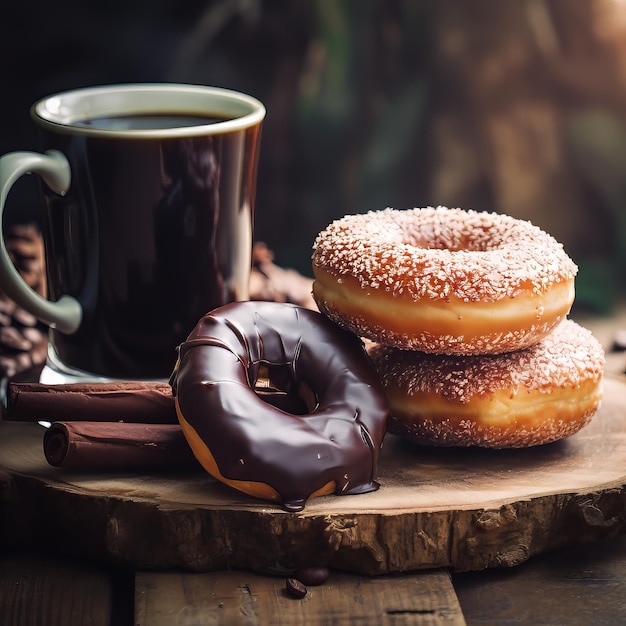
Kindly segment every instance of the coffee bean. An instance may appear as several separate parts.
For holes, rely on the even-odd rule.
[[[285,589],[287,593],[293,597],[301,599],[305,597],[307,593],[307,589],[305,585],[299,580],[292,577],[287,577],[286,582]]]
[[[328,568],[322,567],[306,567],[296,570],[295,577],[305,585],[315,586],[323,584],[328,578],[330,573]]]

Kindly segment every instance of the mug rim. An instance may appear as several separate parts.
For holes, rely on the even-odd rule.
[[[35,102],[31,108],[31,117],[36,124],[53,132],[96,137],[125,138],[160,138],[223,134],[253,127],[262,122],[266,114],[265,106],[256,98],[234,90],[214,86],[174,83],[130,83],[93,86],[68,90],[49,95]],[[151,129],[115,129],[78,125],[79,121],[91,118],[119,115],[158,113],[234,116],[225,120],[205,124]],[[207,106],[209,102],[213,102],[211,109]]]

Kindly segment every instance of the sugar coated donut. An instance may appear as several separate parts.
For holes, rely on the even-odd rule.
[[[363,493],[377,488],[376,476],[379,451],[385,431],[387,407],[381,384],[361,341],[317,312],[290,304],[267,302],[243,302],[224,306],[204,316],[179,349],[179,356],[171,381],[178,417],[186,438],[199,462],[215,478],[245,493],[267,500],[279,501],[287,511],[300,511],[309,497],[333,493],[340,495]]]
[[[334,222],[319,234],[314,244],[313,261],[314,282],[313,294],[320,311],[350,330],[377,343],[432,353],[469,354],[501,353],[533,345],[550,332],[568,313],[574,300],[574,279],[578,269],[556,240],[530,223],[504,215],[440,207],[408,210],[390,209],[345,217]]]
[[[570,320],[565,320],[536,346],[507,354],[471,356],[435,355],[380,346],[371,347],[370,353],[383,383],[390,407],[388,431],[419,443],[445,446],[524,447],[547,443],[572,435],[588,423],[596,411],[602,395],[601,383],[604,364],[604,352],[591,332]]]

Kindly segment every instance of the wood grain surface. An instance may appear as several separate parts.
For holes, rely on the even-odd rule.
[[[285,513],[279,507],[244,496],[212,480],[204,471],[193,472],[138,474],[86,474],[48,466],[41,448],[42,431],[38,425],[0,422],[0,498],[3,502],[1,536],[23,545],[52,546],[68,553],[148,568],[180,568],[202,571],[242,568],[277,575],[299,566],[320,565],[362,574],[376,574],[442,567],[463,571],[514,565],[546,550],[616,534],[626,526],[626,383],[607,377],[603,404],[590,425],[569,439],[538,448],[519,450],[424,449],[389,436],[385,441],[379,469],[380,490],[374,493],[347,497],[328,496],[310,500],[302,514]]]
[[[555,553],[540,555],[517,567],[504,570],[498,569],[458,574],[453,577],[453,584],[468,626],[526,626],[530,625],[611,626],[626,624],[626,535],[622,534],[615,538],[577,545]]]
[[[359,624],[363,626],[398,626],[413,624],[424,626],[464,626],[465,622],[448,573],[444,571],[424,572],[417,575],[395,575],[388,577],[363,577],[336,572],[321,586],[308,587],[307,595],[299,600],[285,594],[285,579],[239,571],[195,574],[183,574],[171,572],[137,572],[135,586],[135,626],[169,626],[173,624],[228,626],[255,624],[268,624],[296,626],[325,626],[329,624]]]
[[[117,615],[114,606],[114,585],[108,572],[95,566],[29,555],[0,554],[0,623],[4,626],[67,626],[71,625],[110,626]]]

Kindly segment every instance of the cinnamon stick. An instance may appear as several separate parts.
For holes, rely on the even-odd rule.
[[[44,453],[47,460],[52,466],[89,471],[129,471],[139,469],[162,469],[200,467],[197,463],[180,427],[176,425],[98,422],[55,422],[44,432],[43,443]]]
[[[55,385],[11,382],[7,391],[7,403],[5,419],[17,421],[63,421],[126,422],[157,424],[174,424],[178,423],[171,387],[167,383],[153,382],[74,383]]]

